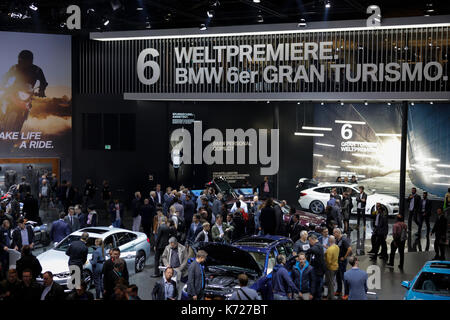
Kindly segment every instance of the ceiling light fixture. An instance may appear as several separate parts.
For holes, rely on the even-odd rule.
[[[305,19],[301,18],[303,19],[300,19],[300,21],[297,26],[298,27],[306,27],[307,24],[306,23]]]
[[[253,0],[254,3],[260,3],[262,1],[258,0]]]
[[[258,15],[257,18],[257,22],[259,23],[263,23],[264,21],[264,19],[262,15]]]
[[[208,18],[213,18],[214,16],[214,10],[208,10],[207,13]]]
[[[204,31],[208,29],[207,28],[205,24],[201,24],[200,27],[200,31]]]
[[[325,6],[326,10],[327,9],[331,8],[331,4],[330,1],[326,1]]]
[[[35,3],[31,3],[33,4],[30,4],[29,8],[34,11],[37,11],[38,9],[38,8]]]

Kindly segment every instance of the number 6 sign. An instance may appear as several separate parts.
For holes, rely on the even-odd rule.
[[[343,125],[341,129],[341,134],[342,138],[346,140],[351,139],[353,134],[351,129],[352,127],[353,126],[349,123],[347,123]]]

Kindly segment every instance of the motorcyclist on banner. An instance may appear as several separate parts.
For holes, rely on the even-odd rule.
[[[12,66],[4,76],[0,84],[0,93],[4,92],[0,97],[0,107],[1,129],[5,132],[20,132],[31,108],[31,103],[33,95],[40,97],[45,97],[45,90],[48,84],[41,68],[33,64],[33,53],[28,50],[23,50],[19,53],[18,60],[18,64]],[[34,93],[34,87],[37,81],[39,81],[39,89],[38,93]],[[11,79],[15,79],[13,83],[7,87],[8,83]]]

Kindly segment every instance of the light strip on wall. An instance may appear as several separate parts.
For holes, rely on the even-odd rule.
[[[313,154],[314,157],[323,157],[323,155],[321,154]]]
[[[450,164],[436,164],[437,168],[438,167],[450,168]]]
[[[439,162],[440,160],[441,159],[431,158],[425,158],[419,157],[421,158],[415,158],[416,161],[420,161],[425,162],[429,161],[430,162]]]
[[[401,134],[397,134],[381,133],[377,133],[374,135],[384,137],[401,137]]]
[[[434,178],[450,178],[450,175],[435,174],[431,176]]]
[[[348,163],[353,163],[351,161],[347,160],[341,160],[341,162]]]
[[[298,132],[293,133],[297,136],[313,136],[322,137],[325,135],[322,133],[314,133]]]
[[[340,167],[341,166],[327,165],[325,166],[329,168],[334,168],[339,169]]]
[[[325,173],[334,174],[338,174],[338,172],[334,170],[317,170],[318,172]]]
[[[446,183],[433,183],[433,185],[437,185],[450,186],[450,182]]]
[[[366,123],[367,122],[360,121],[344,120],[335,120],[335,123],[350,124],[354,124],[365,125]]]
[[[328,147],[335,147],[335,145],[322,143],[314,143],[317,145]]]
[[[373,155],[361,154],[357,153],[353,153],[352,156],[358,157],[371,158],[376,157]]]
[[[322,127],[316,127],[306,126],[302,126],[302,129],[305,130],[309,130],[326,131],[332,131],[332,128]]]
[[[223,37],[254,35],[265,35],[288,34],[313,33],[322,32],[358,31],[363,30],[380,30],[384,29],[388,30],[397,29],[426,28],[450,26],[450,23],[437,23],[433,24],[398,25],[390,26],[366,27],[349,27],[314,29],[301,29],[303,30],[296,29],[288,30],[266,31],[240,32],[230,32],[203,34],[195,33],[189,34],[167,35],[156,35],[128,36],[108,37],[108,35],[113,33],[104,33],[94,32],[90,33],[90,40],[107,41],[136,40],[151,39],[169,39],[192,38]]]

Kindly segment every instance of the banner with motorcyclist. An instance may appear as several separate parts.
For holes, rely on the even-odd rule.
[[[72,107],[71,80],[71,36],[4,32],[0,32],[0,148],[0,156],[5,158],[21,156],[43,157],[58,156],[66,158],[70,161],[71,151]]]

